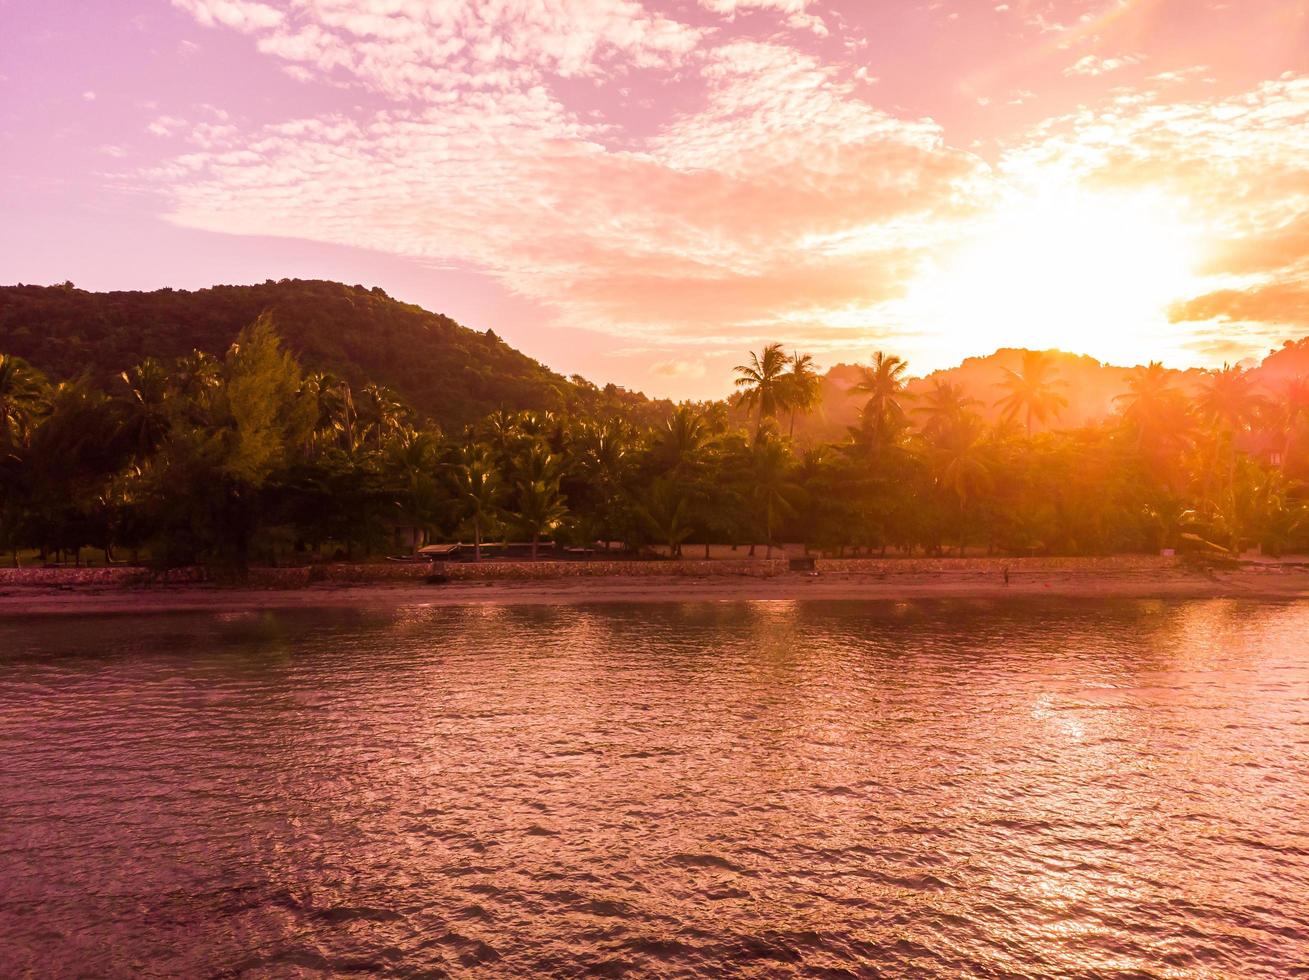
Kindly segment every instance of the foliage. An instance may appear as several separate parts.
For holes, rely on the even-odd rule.
[[[88,371],[101,386],[150,357],[169,364],[198,350],[214,357],[223,355],[242,329],[265,313],[272,316],[286,348],[310,371],[326,372],[350,384],[366,413],[367,385],[390,391],[421,414],[450,429],[473,423],[497,408],[512,411],[541,408],[564,412],[619,413],[652,423],[670,407],[611,385],[600,388],[580,378],[566,379],[509,346],[491,331],[475,332],[450,319],[395,300],[381,290],[324,281],[286,279],[248,286],[217,286],[196,291],[168,290],[95,293],[70,287],[0,286],[0,349],[23,358],[55,379],[72,379]]]
[[[682,554],[687,546],[802,544],[836,554],[962,552],[1087,554],[1179,548],[1214,557],[1258,545],[1275,554],[1309,548],[1309,400],[1303,383],[1287,378],[1271,389],[1238,367],[1208,373],[1187,391],[1155,364],[1127,373],[1115,413],[1094,424],[1058,430],[1059,380],[1037,356],[1006,378],[1002,417],[988,424],[978,403],[954,382],[938,377],[911,402],[905,390],[903,361],[880,353],[859,375],[848,396],[861,404],[860,420],[841,440],[798,447],[774,422],[779,413],[812,408],[811,359],[770,344],[738,369],[739,399],[754,415],[743,420],[722,403],[676,405],[649,424],[613,406],[493,410],[468,425],[440,428],[388,384],[300,368],[269,316],[256,316],[218,355],[194,351],[169,359],[150,356],[99,383],[91,376],[51,381],[17,355],[0,355],[0,543],[15,556],[28,549],[53,562],[95,546],[111,561],[123,550],[143,550],[163,564],[199,561],[242,569],[250,562],[368,557],[439,540],[471,540],[479,560],[486,544],[525,538],[534,552],[560,544]]]

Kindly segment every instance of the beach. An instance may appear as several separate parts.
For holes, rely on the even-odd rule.
[[[789,572],[768,577],[744,575],[605,576],[516,579],[455,580],[433,585],[413,580],[368,583],[326,582],[295,588],[267,588],[203,584],[113,585],[0,585],[0,616],[26,616],[195,611],[236,612],[254,610],[484,604],[553,605],[604,603],[666,603],[816,600],[877,602],[922,599],[952,599],[1001,602],[1010,598],[1217,598],[1286,599],[1309,598],[1309,567],[1269,562],[1229,571],[1198,571],[1182,567],[1114,570],[1092,567],[1013,568],[1007,585],[996,566],[877,572]]]

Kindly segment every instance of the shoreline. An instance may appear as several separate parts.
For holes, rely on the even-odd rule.
[[[452,581],[434,586],[418,582],[320,583],[292,589],[200,584],[133,586],[111,585],[56,586],[46,585],[0,587],[0,618],[20,617],[349,608],[386,609],[404,606],[513,605],[572,605],[618,603],[671,603],[811,600],[885,602],[933,599],[1000,601],[1016,598],[1241,598],[1257,600],[1309,600],[1309,569],[1273,567],[1206,573],[1181,569],[1125,571],[1046,569],[1014,572],[1007,586],[995,572],[968,570],[890,573],[788,573],[767,577],[734,576],[664,577],[605,576],[520,580],[500,579]]]

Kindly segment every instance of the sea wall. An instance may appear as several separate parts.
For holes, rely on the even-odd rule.
[[[190,567],[160,571],[138,566],[68,567],[53,568],[30,566],[20,568],[0,567],[0,587],[43,587],[47,588],[98,587],[130,587],[137,586],[194,584],[209,581],[209,576],[204,568]]]
[[[146,568],[121,566],[81,568],[0,568],[0,589],[16,587],[65,588],[119,588],[180,585],[203,583],[241,585],[258,588],[300,588],[319,583],[350,585],[423,582],[435,574],[452,581],[532,580],[597,577],[677,577],[742,576],[765,578],[787,573],[787,559],[737,559],[656,561],[490,561],[481,563],[393,562],[362,564],[328,564],[280,568],[252,568],[243,582],[200,568],[183,568],[160,572]],[[961,558],[815,559],[815,569],[820,573],[886,576],[901,575],[998,575],[1006,566],[1012,574],[1063,572],[1086,575],[1160,571],[1179,566],[1179,558],[1129,555],[1085,558]]]
[[[889,558],[817,559],[814,566],[818,572],[880,575],[952,573],[997,574],[1007,567],[1012,575],[1043,572],[1099,573],[1159,571],[1178,567],[1181,560],[1177,558],[1152,555],[1119,555],[1096,557],[1037,557]]]
[[[360,564],[328,564],[280,568],[252,567],[243,582],[235,582],[230,576],[194,567],[157,572],[147,568],[119,566],[82,568],[0,568],[0,587],[81,588],[118,588],[205,583],[238,584],[258,588],[300,588],[319,583],[353,585],[424,582],[433,575],[443,575],[450,581],[491,580],[530,580],[583,577],[642,576],[678,577],[731,576],[769,577],[787,572],[785,559],[746,559],[738,560],[620,561],[490,561],[481,563],[395,562]]]
[[[734,576],[769,577],[787,572],[787,562],[781,559],[761,560],[717,561],[490,561],[479,563],[449,562],[393,562],[369,564],[327,564],[296,568],[251,568],[246,584],[257,587],[292,588],[318,583],[333,583],[347,585],[422,582],[433,576],[443,576],[450,581],[474,581],[533,580],[586,577],[645,576],[673,577]]]
[[[568,577],[643,576],[679,577],[732,576],[770,577],[787,572],[787,561],[783,559],[741,559],[735,560],[607,561],[524,562],[448,563],[434,570],[453,580],[502,579],[539,579]]]

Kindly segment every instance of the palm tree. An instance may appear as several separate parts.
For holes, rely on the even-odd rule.
[[[821,391],[821,380],[813,366],[812,355],[793,352],[789,364],[789,369],[784,378],[786,389],[785,402],[791,413],[788,436],[793,438],[796,413],[808,411],[819,402]]]
[[[312,394],[317,407],[316,439],[335,444],[348,455],[353,455],[363,447],[365,433],[360,421],[353,392],[348,382],[325,373],[310,376],[306,381],[306,392]]]
[[[48,406],[46,384],[42,375],[17,356],[0,354],[0,542],[12,547],[12,560],[15,567],[19,565],[18,548],[15,535],[21,516],[20,475],[24,469],[25,449],[38,419],[43,416]]]
[[[860,413],[861,427],[867,430],[872,447],[875,453],[892,438],[895,432],[903,426],[906,417],[904,403],[910,397],[905,388],[904,375],[907,369],[907,362],[897,356],[878,351],[874,354],[871,366],[860,366],[860,379],[847,392],[853,396],[868,396]]]
[[[123,405],[125,433],[133,447],[138,463],[150,455],[157,447],[167,431],[169,424],[167,405],[169,394],[169,378],[162,365],[154,358],[146,358],[138,366],[121,373],[119,377],[126,389],[121,401]]]
[[[1124,401],[1123,418],[1139,429],[1148,427],[1163,406],[1176,392],[1172,382],[1172,373],[1160,361],[1151,361],[1147,366],[1134,368],[1128,375],[1127,381],[1128,391],[1115,397],[1115,401]]]
[[[959,549],[962,556],[966,541],[968,507],[975,497],[986,490],[991,485],[991,470],[983,441],[984,427],[980,419],[971,412],[961,416],[943,432],[932,452],[931,459],[938,486],[950,491],[958,502],[960,518],[960,540]]]
[[[792,480],[793,459],[783,444],[773,439],[766,439],[756,443],[753,449],[750,473],[752,492],[762,523],[765,536],[766,556],[770,558],[777,518],[795,514],[793,503],[803,491],[801,487]]]
[[[1282,448],[1280,460],[1280,467],[1284,472],[1288,470],[1290,460],[1297,443],[1304,436],[1305,421],[1309,421],[1309,378],[1297,376],[1290,380],[1283,386],[1276,408],[1277,422],[1281,430],[1282,438]]]
[[[459,462],[454,465],[454,481],[457,494],[473,524],[474,540],[474,561],[481,562],[482,530],[488,520],[497,510],[497,504],[501,491],[501,478],[490,449],[483,446],[467,445],[461,450]]]
[[[361,409],[359,414],[366,433],[372,435],[375,449],[381,451],[386,441],[402,427],[405,421],[406,409],[394,391],[389,388],[369,383],[361,389]],[[360,436],[362,442],[367,436]]]
[[[663,469],[680,477],[689,476],[701,467],[704,461],[703,453],[714,437],[703,414],[690,404],[681,404],[676,407],[663,426],[655,435],[652,447],[656,458]]]
[[[1136,367],[1129,375],[1127,381],[1128,390],[1114,399],[1122,403],[1121,418],[1137,449],[1156,476],[1176,489],[1180,485],[1181,475],[1176,464],[1178,456],[1189,443],[1194,425],[1190,405],[1184,393],[1173,385],[1172,373],[1159,362],[1151,362],[1145,367]]]
[[[931,387],[922,397],[922,403],[914,410],[923,417],[922,430],[924,436],[930,443],[935,441],[978,403],[977,399],[968,396],[963,385],[939,378],[933,378]]]
[[[653,480],[643,499],[637,506],[637,513],[651,535],[668,546],[670,558],[682,558],[682,544],[693,530],[688,518],[687,497],[680,489],[674,479],[668,476],[661,476]]]
[[[557,528],[567,513],[565,501],[560,489],[562,459],[549,451],[544,443],[534,441],[519,462],[520,475],[516,483],[518,502],[518,516],[525,529],[532,537],[531,558],[537,559],[540,535]]]
[[[735,380],[735,386],[739,389],[735,402],[749,410],[756,410],[756,439],[762,429],[763,419],[775,417],[778,411],[786,407],[788,393],[785,373],[788,362],[780,343],[771,343],[759,354],[751,352],[749,365],[737,365],[734,369],[738,376]]]
[[[1225,364],[1221,370],[1211,372],[1197,399],[1197,407],[1201,417],[1209,427],[1213,438],[1213,464],[1217,465],[1218,457],[1225,454],[1227,458],[1227,488],[1229,497],[1233,494],[1235,486],[1237,437],[1255,422],[1267,405],[1267,400],[1256,390],[1257,384],[1251,374],[1239,366]],[[1207,502],[1210,477],[1206,472],[1204,496]]]
[[[6,444],[18,443],[24,440],[34,420],[41,410],[45,399],[46,385],[44,377],[21,358],[12,355],[0,354],[0,436]]]
[[[222,363],[218,358],[204,351],[193,350],[191,354],[180,358],[177,362],[174,380],[179,394],[186,403],[204,404],[210,395],[218,389],[222,382]]]
[[[1005,417],[1014,418],[1020,413],[1025,413],[1027,436],[1031,436],[1034,421],[1044,424],[1048,418],[1057,418],[1061,410],[1069,405],[1067,398],[1055,389],[1063,383],[1049,376],[1054,369],[1054,361],[1047,352],[1024,351],[1020,372],[1004,368],[1006,378],[997,385],[1007,390],[1008,394],[995,403],[1003,409]]]

